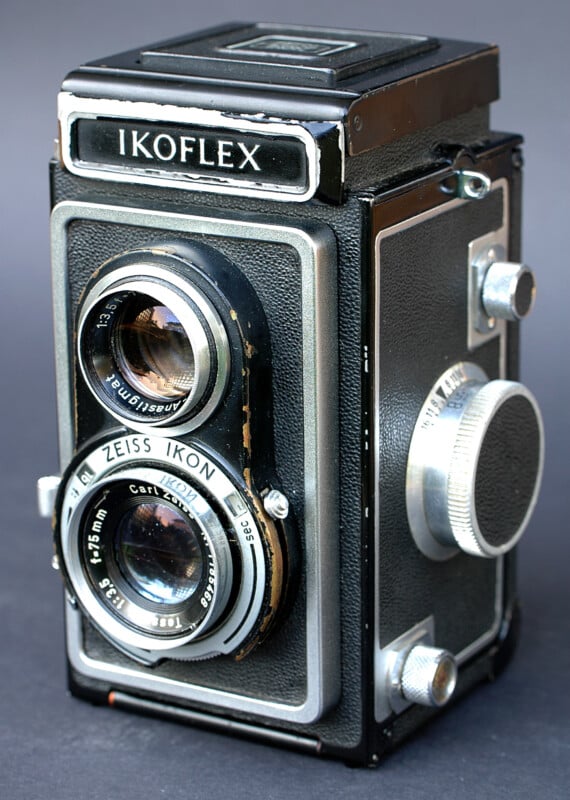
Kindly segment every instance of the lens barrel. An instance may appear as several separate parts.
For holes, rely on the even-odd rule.
[[[71,593],[88,616],[104,635],[136,655],[137,650],[164,652],[175,648],[177,658],[202,658],[235,651],[258,625],[268,589],[269,575],[264,532],[243,490],[218,462],[201,449],[166,437],[135,434],[108,439],[71,466],[63,481],[57,510],[56,539],[60,561]]]
[[[220,401],[226,387],[230,368],[229,344],[224,326],[213,304],[205,294],[177,269],[137,260],[133,253],[132,263],[112,270],[97,280],[82,305],[78,322],[78,361],[87,385],[100,403],[121,422],[139,430],[159,429],[179,434],[195,428],[211,415]]]
[[[153,469],[131,469],[117,477],[102,481],[86,496],[68,555],[74,576],[84,597],[86,590],[100,606],[96,613],[101,620],[100,609],[124,626],[147,636],[180,638],[202,634],[214,624],[227,605],[233,581],[233,563],[229,541],[217,514],[205,498],[189,485],[179,479],[177,495],[165,488],[165,474]]]

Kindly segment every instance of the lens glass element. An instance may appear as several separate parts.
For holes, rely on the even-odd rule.
[[[199,585],[204,572],[204,561],[198,539],[190,518],[165,504],[143,502],[133,506],[124,514],[117,527],[115,538],[115,550],[117,563],[121,572],[131,588],[149,601],[173,605],[187,601],[194,593]]]
[[[128,301],[114,332],[114,343],[118,364],[127,383],[149,398],[164,399],[177,398],[188,394],[193,386],[195,374],[195,360],[192,346],[184,327],[173,312],[164,305],[157,304],[152,297],[137,295]]]

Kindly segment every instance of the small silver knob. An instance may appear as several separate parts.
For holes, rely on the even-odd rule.
[[[61,480],[61,476],[45,476],[38,479],[37,484],[37,491],[38,511],[41,518],[51,518],[54,510],[56,496]]]
[[[536,286],[533,273],[525,264],[498,261],[491,264],[484,276],[481,297],[482,304],[488,317],[516,321],[526,316],[532,308],[536,292]]]
[[[454,656],[446,650],[419,644],[412,647],[407,656],[403,666],[401,678],[401,691],[405,699],[410,702],[433,707],[440,707],[446,704],[453,694],[457,680],[457,666]]]

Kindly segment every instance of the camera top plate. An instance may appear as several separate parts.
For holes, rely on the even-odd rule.
[[[261,23],[234,23],[89,62],[68,75],[62,86],[59,111],[62,161],[70,171],[87,177],[305,203],[314,197],[333,203],[342,203],[348,160],[487,106],[498,97],[498,49],[491,45],[407,35]],[[478,131],[479,139],[488,129],[488,124]]]
[[[233,23],[88,62],[68,75],[61,89],[77,96],[148,102],[204,109],[215,108],[225,113],[314,122],[342,121],[347,133],[348,155],[356,155],[413,132],[488,104],[499,98],[498,49],[493,45],[420,36],[262,23]]]
[[[302,28],[273,24],[245,24],[231,27],[222,31],[208,31],[154,48],[145,49],[141,55],[141,63],[146,68],[207,77],[235,80],[237,74],[240,80],[309,87],[336,86],[345,79],[421,54],[439,47],[438,40],[428,37],[354,31],[349,32],[327,29]]]

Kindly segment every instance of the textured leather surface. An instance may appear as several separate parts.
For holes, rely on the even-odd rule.
[[[466,358],[465,317],[464,293],[466,242],[500,225],[500,203],[496,196],[461,213],[443,215],[438,222],[387,240],[383,254],[381,331],[382,353],[382,477],[379,489],[382,510],[380,575],[381,637],[385,643],[433,612],[442,644],[457,649],[476,635],[493,617],[494,573],[489,562],[458,555],[452,569],[429,563],[417,551],[407,529],[403,491],[406,455],[415,417],[436,377],[457,359]],[[372,640],[371,617],[367,528],[361,511],[369,504],[367,464],[363,459],[362,432],[369,424],[362,412],[368,389],[363,382],[363,344],[368,344],[370,242],[368,231],[368,198],[351,198],[340,208],[317,203],[302,205],[220,198],[177,191],[133,190],[113,184],[82,181],[54,168],[54,197],[189,211],[192,204],[203,213],[219,213],[229,216],[250,213],[274,214],[274,221],[317,220],[330,225],[336,236],[339,258],[339,292],[340,434],[339,492],[340,530],[325,533],[339,536],[341,567],[341,647],[342,697],[338,706],[314,726],[280,725],[322,739],[333,751],[357,746],[370,711],[372,679],[368,647]],[[299,281],[285,247],[267,254],[267,259],[221,240],[214,243],[245,271],[265,307],[273,337],[277,466],[279,476],[299,512],[302,487],[302,458],[289,431],[299,431],[299,397],[302,386],[295,340],[289,331],[299,324]],[[158,668],[259,696],[289,700],[299,697],[304,679],[304,648],[301,642],[304,619],[303,589],[283,627],[258,651],[238,666],[222,659],[191,665],[175,663]],[[476,358],[491,378],[497,376],[498,347],[493,342],[480,349]],[[88,631],[89,648],[121,660],[95,632]],[[516,369],[517,350],[514,336],[509,343],[509,364]],[[480,680],[488,668],[483,661],[467,681]],[[85,690],[106,689],[75,675]],[[509,577],[509,597],[515,589]]]
[[[147,203],[150,207],[198,213],[222,213],[227,217],[253,210],[263,211],[263,221],[267,221],[268,206],[274,212],[273,222],[291,224],[297,219],[320,220],[334,228],[339,254],[339,352],[341,385],[339,495],[329,500],[340,504],[341,531],[325,531],[323,535],[340,537],[341,557],[341,609],[343,690],[342,703],[323,720],[310,728],[312,734],[348,747],[356,745],[361,735],[362,632],[361,515],[362,502],[361,425],[361,342],[363,206],[354,198],[344,206],[272,204],[246,200],[233,201],[175,191],[161,192],[145,189],[136,192],[136,205]],[[302,520],[303,494],[301,316],[302,302],[297,259],[290,247],[206,236],[208,244],[220,249],[245,273],[264,305],[272,340],[274,367],[274,401],[277,476],[292,502],[298,520]],[[306,677],[305,648],[305,599],[302,581],[297,599],[284,625],[260,648],[239,665],[227,657],[200,663],[165,662],[156,669],[161,673],[259,697],[295,702],[303,695]],[[162,232],[80,221],[71,224],[70,238],[71,256],[70,292],[72,306],[76,305],[86,279],[105,258],[125,249],[165,238]],[[125,188],[110,184],[87,185],[55,167],[54,172],[55,202],[62,198],[128,205],[135,204]],[[88,647],[120,664],[124,660],[88,625]],[[92,435],[94,419],[101,423],[101,414],[92,401],[83,436]],[[75,681],[93,689],[93,683],[75,675]]]
[[[489,108],[485,107],[475,109],[456,118],[401,138],[383,147],[368,151],[347,161],[346,181],[351,190],[381,184],[389,177],[392,181],[399,172],[409,173],[412,169],[422,171],[433,165],[434,153],[442,143],[449,144],[470,142],[475,143],[483,141],[489,130]]]
[[[462,205],[383,239],[380,252],[380,402],[379,417],[381,422],[380,495],[380,620],[381,644],[387,644],[429,615],[434,615],[438,645],[458,653],[491,627],[495,616],[495,562],[461,554],[446,562],[431,562],[418,551],[408,529],[405,500],[405,480],[409,443],[420,408],[437,378],[452,364],[465,360],[476,361],[491,378],[498,376],[498,344],[496,339],[470,354],[467,350],[467,248],[470,241],[502,224],[502,193],[499,189],[483,201]]]
[[[300,274],[299,258],[293,248],[281,245],[199,236],[202,242],[229,256],[233,264],[249,278],[264,304],[274,350],[273,393],[267,385],[263,389],[265,396],[275,398],[276,465],[280,484],[291,501],[302,534],[304,494],[302,380],[302,336]],[[261,648],[241,665],[236,665],[232,658],[216,659],[207,664],[167,660],[154,671],[170,678],[270,699],[298,703],[305,698],[305,624],[303,590],[302,586],[291,622],[272,639],[271,650]],[[100,264],[115,254],[144,246],[150,248],[174,237],[165,235],[164,231],[76,219],[68,229],[68,255],[71,298],[74,307],[78,304],[82,290]],[[241,452],[241,406],[235,410],[227,400],[194,436],[220,452],[238,473],[242,471]],[[94,435],[91,408],[98,405],[83,388],[79,395],[79,444]],[[113,659],[113,650],[95,634],[89,639],[93,653],[106,660]],[[241,384],[242,363],[234,355],[231,384]],[[267,444],[253,440],[252,445],[253,462]],[[193,238],[176,235],[176,240],[193,242]],[[105,430],[116,425],[110,418],[104,425]],[[227,327],[231,325],[227,308],[224,317]],[[230,300],[234,286],[225,287]],[[274,292],[275,280],[279,286],[279,293]],[[82,387],[82,379],[78,376],[78,386]],[[127,661],[118,653],[117,660]]]
[[[499,546],[516,534],[526,514],[534,489],[539,466],[540,434],[534,409],[526,398],[517,396],[504,403],[493,417],[482,444],[477,470],[475,492],[475,506],[478,523],[485,539],[493,546]]]

